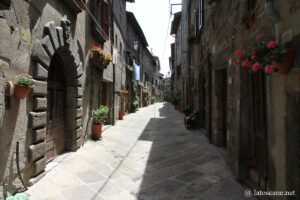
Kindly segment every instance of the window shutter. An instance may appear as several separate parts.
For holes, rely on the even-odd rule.
[[[199,0],[199,6],[198,10],[199,8],[198,12],[199,10],[198,14],[199,12],[198,17],[198,30],[201,30],[202,27],[204,22],[204,9],[203,0]]]
[[[103,1],[102,8],[102,25],[103,29],[108,36],[109,34],[109,7],[107,3]]]
[[[194,28],[193,32],[194,30],[194,37],[198,36],[197,35],[198,23],[198,13],[194,8],[194,13],[193,11],[194,17],[193,15],[194,19],[194,25],[193,30]]]

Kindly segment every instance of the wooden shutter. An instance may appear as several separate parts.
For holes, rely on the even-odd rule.
[[[198,16],[198,30],[201,30],[202,27],[204,22],[204,5],[203,0],[201,0],[199,1]]]
[[[109,36],[109,7],[107,3],[103,1],[102,8],[102,25],[103,29],[108,36]]]

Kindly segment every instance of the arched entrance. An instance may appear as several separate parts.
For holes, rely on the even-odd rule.
[[[81,78],[83,73],[82,63],[80,61],[78,41],[71,38],[70,23],[66,16],[62,18],[60,26],[56,26],[53,21],[47,23],[44,27],[44,35],[42,39],[33,41],[32,51],[34,86],[32,93],[32,110],[29,114],[29,126],[31,129],[31,144],[29,147],[28,160],[31,165],[29,174],[31,178],[28,184],[33,184],[43,175],[46,163],[52,160],[57,155],[66,150],[73,151],[79,148],[81,143],[81,137],[83,132],[81,119],[82,117],[82,101],[83,91]]]
[[[46,130],[47,128],[46,137],[46,147],[47,145],[46,154],[46,162],[49,162],[58,155],[65,151],[65,122],[66,92],[66,83],[63,60],[61,58],[57,53],[52,57],[48,73],[47,88],[47,121]]]

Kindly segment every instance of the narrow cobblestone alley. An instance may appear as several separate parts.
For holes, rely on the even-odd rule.
[[[183,115],[176,111],[170,103],[157,103],[142,109],[136,113],[127,115],[123,121],[118,121],[116,125],[107,129],[104,133],[101,141],[92,141],[85,143],[84,147],[76,152],[63,154],[49,164],[46,169],[47,173],[41,180],[28,189],[30,200],[40,200],[44,199],[63,200],[131,200],[137,199],[142,200],[185,200],[194,199],[217,200],[252,199],[244,197],[244,188],[238,183],[234,179],[226,165],[225,160],[215,147],[209,144],[205,135],[200,131],[187,131],[183,125]]]

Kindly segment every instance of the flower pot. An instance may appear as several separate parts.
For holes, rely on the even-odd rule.
[[[288,49],[285,53],[284,52],[282,56],[282,60],[283,61],[279,62],[275,60],[272,60],[272,65],[276,68],[277,68],[280,74],[288,74],[291,70],[294,64],[295,49]]]
[[[98,139],[102,138],[102,124],[100,123],[93,123],[92,126],[92,134],[91,136],[93,140],[100,140]]]
[[[126,114],[122,111],[119,111],[119,120],[123,120],[123,116]]]
[[[15,84],[14,93],[15,97],[18,99],[24,99],[30,92],[32,88],[25,86],[17,84]]]

